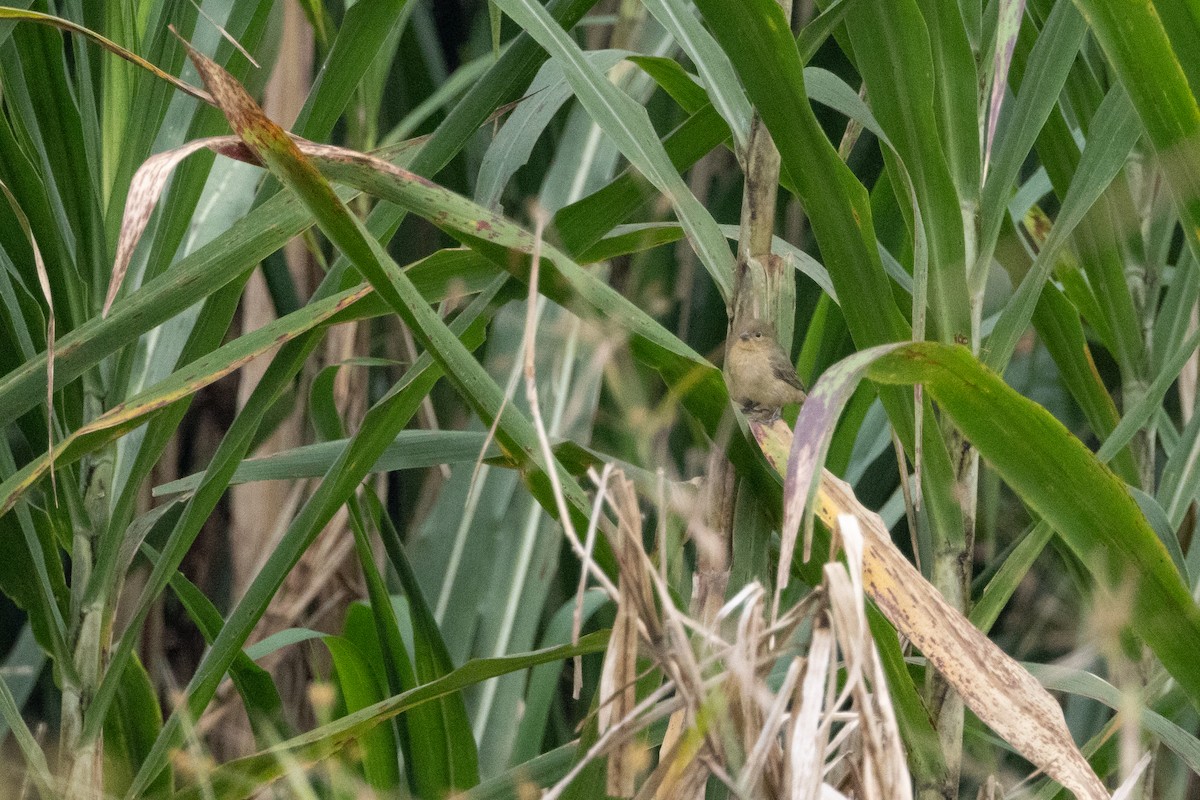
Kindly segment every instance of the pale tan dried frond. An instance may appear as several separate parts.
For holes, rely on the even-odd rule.
[[[675,735],[671,737],[671,746],[667,748],[667,739],[665,738],[659,765],[655,776],[659,781],[652,797],[656,800],[703,800],[709,772],[703,761],[699,758],[705,744],[705,734],[700,728],[689,725],[686,721],[687,714],[681,711],[672,716],[668,731],[675,726]],[[654,785],[654,781],[647,784]]]
[[[793,713],[793,723],[789,730],[787,773],[788,797],[792,800],[814,800],[819,797],[824,778],[826,754],[829,742],[830,724],[825,712],[832,699],[835,651],[833,634],[830,628],[819,620],[813,632],[803,680],[798,689],[798,706]]]
[[[993,775],[988,775],[986,779],[977,792],[976,800],[1003,800],[1004,794],[1004,790],[998,779]]]
[[[589,574],[593,571],[600,571],[593,559],[594,545],[601,521],[604,517],[603,510],[609,480],[614,467],[607,462],[599,475],[590,467],[588,473],[597,488],[582,552],[580,573],[575,596],[571,637],[572,645],[578,642],[582,632],[584,598]],[[582,665],[582,655],[572,659],[573,671],[572,698],[578,700],[580,696],[583,682]]]
[[[611,728],[614,721],[632,714],[636,706],[637,650],[637,607],[626,591],[630,580],[622,573],[618,584],[620,593],[617,599],[617,611],[603,665],[599,690],[598,727],[602,733]],[[642,749],[635,742],[628,742],[609,755],[607,766],[606,794],[616,797],[633,797],[636,779],[643,766]]]
[[[847,557],[847,564],[833,563],[825,566],[826,583],[831,611],[839,644],[846,659],[846,692],[852,697],[857,714],[861,739],[861,759],[864,788],[868,798],[893,798],[897,800],[910,800],[912,782],[879,656],[869,630],[865,612],[863,578],[863,536],[856,519],[848,514],[838,518],[838,529]]]
[[[614,723],[559,781],[542,795],[541,800],[557,800],[585,767],[629,738],[643,728],[671,715],[681,707],[682,701],[677,698],[668,699],[675,686],[667,680],[639,703],[632,713]],[[639,797],[645,795],[655,778],[653,773],[640,792]]]
[[[872,641],[865,634],[865,619],[856,617],[847,606],[853,602],[853,592],[845,568],[840,564],[826,566],[826,577],[838,641],[846,660],[846,691],[851,698],[858,722],[860,775],[867,798],[894,798],[900,800],[911,798],[911,778],[908,773],[895,722],[883,708],[887,703],[886,688],[875,683],[880,676],[873,668],[877,660]]]
[[[743,793],[753,796],[782,796],[787,774],[787,766],[781,735],[786,715],[792,704],[793,694],[804,665],[803,659],[796,657],[791,660],[784,679],[779,688],[739,777],[739,785]]]
[[[1112,796],[1112,800],[1128,800],[1136,796],[1134,791],[1138,789],[1141,780],[1151,762],[1153,753],[1149,750],[1139,758]]]
[[[643,521],[634,484],[615,468],[606,484],[612,523],[603,525],[618,565],[617,620],[602,679],[598,725],[602,735],[587,757],[608,756],[608,793],[616,797],[700,799],[710,778],[726,782],[738,797],[824,798],[841,796],[835,786],[852,786],[856,798],[911,797],[911,784],[881,665],[866,622],[863,536],[849,519],[844,533],[849,565],[829,564],[823,585],[768,626],[765,591],[757,585],[746,587],[706,620],[694,619],[678,608],[657,565],[643,547]],[[666,676],[674,707],[658,763],[638,789],[636,775],[644,766],[644,751],[634,747],[633,733],[646,726],[649,713],[667,708],[634,702],[635,630],[646,652]],[[808,660],[772,647],[774,640],[789,642],[795,627],[807,619],[813,624]],[[773,691],[768,678],[781,658],[790,659],[783,683]],[[839,650],[844,656],[847,677],[842,693],[837,692]],[[557,798],[563,782],[548,794]]]
[[[864,585],[881,610],[947,680],[958,691],[975,714],[1026,757],[1080,797],[1107,800],[1108,794],[1072,739],[1058,704],[1031,674],[987,638],[941,596],[896,549],[879,517],[859,506],[848,485],[826,473],[818,500],[822,518],[844,511],[857,517],[864,531]]]
[[[206,149],[252,163],[260,163],[234,134],[199,139],[173,149],[155,154],[142,163],[131,180],[119,233],[115,259],[101,316],[107,316],[122,285],[134,252],[175,167],[189,156],[201,150]]]
[[[863,533],[863,586],[890,622],[917,647],[963,698],[975,714],[1021,754],[1082,799],[1109,800],[1107,791],[1072,739],[1058,703],[1029,672],[981,633],[932,586],[896,548],[880,516],[859,504],[850,486],[825,470],[815,500],[815,514],[833,529],[842,513],[855,517]],[[767,457],[783,474],[793,433],[781,424],[772,427],[755,424],[755,433]]]
[[[727,756],[726,766],[739,774],[739,786],[746,787],[749,781],[756,784],[753,796],[762,795],[768,785],[778,786],[782,777],[780,770],[783,761],[778,757],[767,759],[770,750],[760,751],[761,762],[756,765],[756,776],[752,781],[747,773],[748,761],[762,738],[775,698],[767,686],[765,679],[774,660],[764,657],[764,593],[757,584],[752,584],[750,592],[746,593],[733,642],[726,650],[722,662],[727,675],[725,689],[729,710]]]
[[[617,524],[605,527],[611,548],[617,560],[620,576],[625,583],[618,594],[627,598],[636,610],[636,617],[650,646],[657,646],[663,635],[663,626],[651,581],[655,573],[642,549],[640,515],[637,503],[636,491],[631,481],[619,470],[615,470],[611,478],[608,502],[615,515]]]

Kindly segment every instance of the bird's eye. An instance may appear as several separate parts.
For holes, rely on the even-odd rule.
[[[762,337],[762,333],[760,332],[756,332],[755,335],[756,338],[760,338]]]

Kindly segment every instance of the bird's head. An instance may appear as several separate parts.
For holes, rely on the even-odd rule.
[[[773,327],[767,322],[760,320],[748,320],[741,327],[737,335],[738,345],[749,348],[769,348],[775,341],[775,332]]]

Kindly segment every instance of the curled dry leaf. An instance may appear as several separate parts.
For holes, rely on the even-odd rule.
[[[125,279],[133,254],[172,172],[181,161],[202,149],[256,166],[265,166],[257,153],[237,135],[224,135],[200,139],[150,157],[136,171],[131,181],[119,233],[115,258],[102,314],[107,316]],[[278,133],[319,169],[332,175],[340,169],[344,173],[348,166],[366,166],[406,180],[429,183],[424,179],[397,166],[387,159],[398,159],[422,145],[429,137],[424,136],[397,143],[368,154],[330,145],[319,144],[273,127],[272,133]],[[236,109],[247,110],[250,99],[236,82],[184,42],[201,73],[218,85]],[[202,90],[179,83],[180,88],[215,106],[213,97]],[[118,54],[158,74],[158,69],[118,47]],[[498,108],[489,118],[489,122],[508,112],[521,100]],[[246,124],[252,119],[269,124],[263,117],[247,113],[236,118]],[[64,22],[65,29],[74,30],[79,26]],[[0,19],[8,18],[4,9],[0,9]],[[27,12],[40,19],[47,16]],[[81,29],[75,32],[91,33]]]
[[[202,148],[238,161],[263,167],[261,159],[235,135],[223,135],[196,140],[171,150],[156,154],[145,161],[135,173],[131,182],[119,234],[114,263],[102,315],[107,316],[123,283],[135,250],[172,172],[186,158]],[[398,157],[409,152],[423,141],[424,137],[384,149],[373,155],[335,146],[319,144],[289,133],[288,137],[298,150],[320,170],[336,179],[338,172],[345,173],[348,166],[363,166],[406,180],[424,180],[388,161],[385,157]]]
[[[114,263],[102,315],[107,316],[123,283],[135,250],[174,169],[188,156],[205,149],[232,159],[257,166],[263,166],[261,159],[235,135],[222,135],[195,140],[179,147],[153,155],[138,168],[131,181],[118,238]],[[328,145],[321,145],[294,135],[287,134],[299,151],[319,166],[326,166],[332,163],[353,163],[365,161],[376,167],[385,164],[393,170],[399,169],[382,158]]]
[[[107,316],[124,280],[135,249],[174,168],[190,155],[204,148],[249,163],[260,163],[250,150],[234,135],[227,135],[200,139],[170,150],[153,155],[138,168],[131,181],[119,234],[114,264],[101,316]]]
[[[637,649],[639,611],[643,611],[632,587],[640,582],[641,571],[622,570],[619,577],[616,616],[603,666],[599,691],[598,728],[601,733],[608,731],[617,721],[633,714],[636,707]],[[612,797],[633,797],[637,778],[642,766],[641,749],[636,741],[628,741],[610,754],[607,765],[606,794]],[[625,550],[621,563],[640,564],[640,526],[630,527],[634,521],[626,514],[619,516],[619,546]],[[632,503],[636,519],[636,500],[632,485],[621,473],[614,480],[614,499],[623,504]]]
[[[1087,800],[1108,800],[1108,793],[1072,739],[1059,705],[1032,675],[972,625],[968,619],[950,605],[895,547],[880,516],[859,504],[850,486],[825,469],[816,496],[814,512],[833,530],[840,514],[855,517],[863,535],[863,581],[865,590],[892,624],[916,646],[962,697],[975,714],[1022,755],[1076,795]],[[786,453],[790,452],[792,432],[781,422],[772,427],[751,423],[767,457],[782,474],[786,468]]]
[[[809,394],[801,412],[806,421],[799,437],[792,438],[790,430],[785,438],[771,436],[771,430],[787,431],[787,427],[778,419],[772,428],[758,423],[752,427],[755,437],[768,458],[785,477],[783,520],[772,617],[777,619],[781,594],[788,584],[795,545],[802,522],[804,526],[803,559],[807,563],[811,558],[812,534],[812,513],[805,513],[815,496],[816,486],[809,478],[824,460],[832,439],[822,433],[833,429],[838,417],[864,373],[878,357],[905,344],[893,343],[857,352],[830,366]]]
[[[557,799],[587,762],[603,755],[608,757],[607,795],[672,800],[698,800],[711,778],[726,784],[737,797],[842,798],[835,786],[845,782],[863,800],[910,798],[912,785],[882,665],[869,632],[863,595],[866,575],[863,538],[853,517],[842,520],[848,565],[829,563],[822,587],[768,625],[766,593],[756,582],[746,586],[711,618],[694,618],[678,608],[651,554],[643,548],[645,525],[634,484],[614,467],[600,483],[609,513],[596,525],[607,535],[618,568],[619,586],[608,589],[617,606],[617,618],[601,678],[597,741],[544,797]],[[638,776],[652,765],[638,732],[669,714],[671,718],[654,767],[639,785]],[[662,674],[660,686],[639,702],[635,693],[636,670],[638,647]],[[800,657],[792,635],[806,619],[813,623],[807,658]],[[782,664],[788,667],[781,686],[770,677]],[[840,693],[838,665],[844,663],[847,677]],[[778,640],[789,642],[784,653],[769,643]]]
[[[839,515],[838,526],[847,554],[847,566],[837,562],[826,563],[824,570],[831,616],[846,666],[846,681],[842,694],[853,698],[853,707],[857,714],[860,749],[858,773],[866,797],[893,800],[911,800],[911,780],[881,661],[869,632],[863,597],[863,541],[861,531],[854,516]]]
[[[795,800],[816,800],[820,795],[830,731],[824,712],[832,698],[831,670],[835,655],[834,638],[828,624],[817,626],[813,631],[804,678],[798,693],[798,710],[794,711],[789,736],[788,782],[789,796]]]

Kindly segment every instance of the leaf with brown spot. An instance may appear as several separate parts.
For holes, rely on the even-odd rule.
[[[243,86],[221,67],[191,46],[187,41],[179,37],[216,104],[221,110],[240,139],[275,172],[281,173],[289,185],[306,203],[328,208],[340,207],[340,202],[333,190],[308,159],[303,156],[292,136],[277,124],[269,119]]]
[[[118,238],[114,264],[101,316],[107,316],[123,282],[135,249],[174,168],[186,157],[204,148],[235,158],[241,153],[246,156],[238,160],[258,163],[237,137],[227,135],[200,139],[176,148],[153,155],[138,168],[131,181]]]
[[[1105,537],[1135,560],[1154,565],[1156,539],[1124,530],[1138,526],[1136,505],[1123,514],[1119,496],[1125,492],[1120,482],[1095,463],[1095,458],[1043,409],[1003,384],[963,349],[927,343],[906,343],[865,350],[841,362],[823,376],[800,412],[795,439],[782,427],[754,426],[768,459],[783,472],[782,453],[788,450],[784,547],[788,555],[783,568],[791,567],[791,550],[806,508],[832,528],[839,514],[851,514],[858,520],[864,536],[863,572],[865,589],[891,623],[911,641],[958,692],[976,715],[1023,755],[1081,798],[1107,798],[1105,789],[1072,740],[1058,704],[1031,675],[957,612],[895,547],[880,517],[860,505],[849,486],[821,468],[830,434],[846,400],[864,374],[894,383],[923,381],[927,391],[1015,489],[1044,515],[1057,517],[1057,526],[1068,541],[1080,535],[1065,512],[1044,508],[1046,489],[1038,483],[1064,483],[1046,473],[1049,459],[1072,475],[1076,490],[1066,497],[1060,492],[1055,499],[1065,508],[1102,503],[1121,523],[1125,539],[1108,532]],[[1157,583],[1143,582],[1139,588],[1149,595],[1168,592],[1166,570],[1155,570]],[[1159,641],[1155,648],[1169,668],[1187,678],[1173,651]],[[1098,580],[1108,580],[1105,567],[1094,558],[1089,562]],[[1195,614],[1180,602],[1175,607],[1178,623]],[[1089,523],[1088,536],[1094,539],[1101,525]],[[1035,447],[1045,447],[1050,455],[1038,455]],[[1176,632],[1186,638],[1182,624]]]

